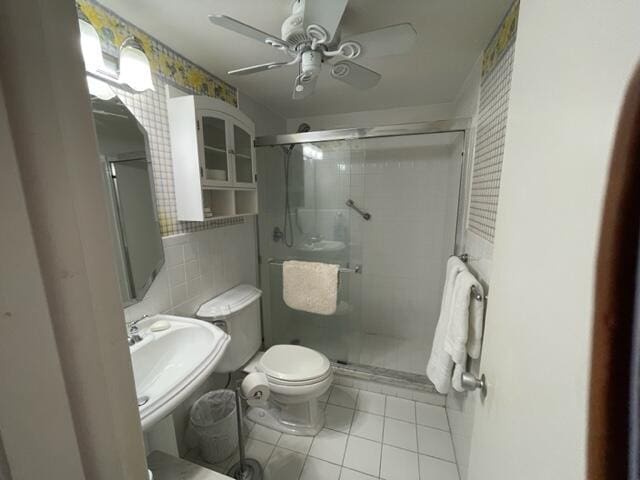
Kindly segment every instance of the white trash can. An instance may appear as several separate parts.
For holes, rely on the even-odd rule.
[[[237,448],[238,442],[238,435],[236,417],[235,393],[231,390],[216,390],[205,394],[196,401],[190,411],[190,428],[197,442],[202,459],[213,464],[221,462],[231,456]]]

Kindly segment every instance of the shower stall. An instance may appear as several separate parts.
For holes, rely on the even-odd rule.
[[[461,120],[358,129],[309,131],[308,125],[302,124],[298,133],[256,138],[258,172],[260,183],[259,247],[261,284],[264,291],[263,311],[265,347],[285,343],[300,344],[322,352],[335,363],[362,372],[426,383],[425,369],[438,318],[447,258],[455,252],[461,226],[463,189],[466,168],[464,157],[467,122]],[[340,264],[338,305],[335,315],[323,316],[290,309],[282,300],[282,260],[293,259]]]

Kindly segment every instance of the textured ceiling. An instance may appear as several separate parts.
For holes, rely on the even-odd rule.
[[[365,66],[382,74],[382,79],[376,87],[365,91],[358,90],[330,78],[328,68],[324,68],[313,95],[301,101],[292,101],[291,96],[296,69],[290,68],[268,71],[241,77],[227,76],[226,71],[235,68],[290,58],[272,48],[210,24],[206,15],[214,13],[229,15],[255,27],[279,36],[281,23],[288,14],[289,0],[182,0],[178,2],[162,0],[102,0],[101,3],[200,65],[286,118],[449,102],[454,100],[474,63],[490,39],[512,0],[350,0],[342,22],[343,37],[397,23],[411,22],[418,33],[417,42],[409,54],[359,61]]]

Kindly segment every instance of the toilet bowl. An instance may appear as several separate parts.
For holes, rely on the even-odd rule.
[[[252,285],[239,285],[204,303],[199,309],[196,315],[200,319],[212,322],[227,332],[231,339],[223,357],[215,370],[220,373],[230,373],[241,369],[262,372],[267,378],[271,397],[263,404],[251,406],[247,413],[247,417],[254,422],[282,432],[297,435],[316,435],[324,425],[324,410],[319,408],[318,400],[329,388],[333,379],[332,369],[329,361],[325,355],[312,349],[296,345],[276,345],[271,347],[256,361],[251,360],[254,356],[258,358],[261,339],[260,310],[258,301],[262,292]],[[244,366],[251,364],[250,368]]]
[[[262,372],[267,378],[271,395],[264,406],[251,406],[247,414],[250,420],[276,430],[290,434],[311,436],[316,434],[324,427],[324,410],[319,407],[318,400],[329,388],[333,379],[332,367],[326,356],[312,349],[295,345],[275,345],[268,349],[257,363],[256,370]]]

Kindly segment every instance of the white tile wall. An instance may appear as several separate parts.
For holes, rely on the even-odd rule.
[[[515,46],[514,42],[503,54],[503,56],[493,69],[484,76],[481,83],[479,113],[472,178],[471,192],[468,219],[468,229],[490,242],[493,243],[499,194],[502,163],[506,133],[506,126]]]
[[[201,303],[241,283],[257,284],[257,273],[256,227],[253,220],[241,224],[164,237],[165,264],[142,301],[125,309],[125,317],[128,322],[147,314],[165,313],[188,316],[193,315]]]

